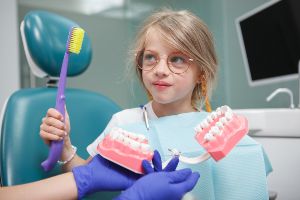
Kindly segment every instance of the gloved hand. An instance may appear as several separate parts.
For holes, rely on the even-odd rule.
[[[152,160],[153,165],[153,169],[150,163],[146,160],[143,160],[142,162],[142,166],[145,174],[148,174],[153,172],[168,171],[174,171],[176,168],[179,162],[179,158],[180,157],[176,156],[172,158],[164,169],[162,169],[162,162],[161,157],[158,151],[156,150],[155,149],[154,154]]]
[[[168,172],[163,172],[151,173],[141,178],[134,183],[135,184],[120,194],[115,200],[164,200],[168,199],[175,200],[180,200],[184,194],[192,190],[196,184],[200,176],[198,172],[193,172],[189,169],[183,169],[178,171]]]
[[[75,180],[78,191],[78,199],[82,198],[86,195],[98,191],[109,191],[124,190],[131,186],[131,185],[141,176],[124,168],[112,162],[107,160],[100,155],[96,155],[91,161],[91,162],[86,165],[76,167],[72,170]]]

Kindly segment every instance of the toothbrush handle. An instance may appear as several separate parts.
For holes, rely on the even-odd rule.
[[[66,84],[67,68],[68,66],[69,54],[67,51],[64,56],[63,62],[60,74],[58,89],[57,95],[56,98],[56,110],[57,110],[62,114],[64,121],[65,119],[65,96],[64,92]],[[52,141],[50,145],[50,150],[47,159],[41,163],[41,165],[45,171],[48,171],[52,169],[60,158],[63,150],[64,142],[63,140],[59,141]]]

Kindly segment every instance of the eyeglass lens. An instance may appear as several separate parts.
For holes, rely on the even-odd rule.
[[[181,73],[185,72],[188,68],[190,64],[191,59],[182,53],[180,52],[175,52],[170,54],[169,54],[167,58],[167,64],[171,72],[176,73]],[[147,71],[152,70],[160,61],[160,57],[157,53],[152,51],[146,50],[147,51],[143,51],[138,54],[137,55],[137,63],[139,67],[140,68]]]

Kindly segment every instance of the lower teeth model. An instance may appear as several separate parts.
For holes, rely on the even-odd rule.
[[[196,164],[204,161],[211,157],[216,161],[218,161],[225,157],[243,137],[247,134],[248,130],[248,122],[245,117],[234,114],[232,110],[227,106],[223,106],[218,108],[213,112],[208,115],[202,122],[195,127],[195,131],[196,133],[195,138],[198,142],[207,152],[197,157],[193,157],[193,158],[182,156],[178,150],[174,149],[170,150],[173,155],[179,156],[179,161],[190,164]]]
[[[105,158],[136,173],[143,174],[142,165],[142,161],[145,160],[152,161],[153,153],[148,142],[148,141],[144,135],[132,133],[124,130],[120,128],[113,128],[109,134],[105,136],[103,140],[99,143],[97,149],[99,154]]]

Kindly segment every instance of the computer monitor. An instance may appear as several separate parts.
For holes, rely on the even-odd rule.
[[[244,14],[236,19],[236,25],[238,36],[248,80],[250,86],[255,86],[290,80],[298,78],[298,64],[300,57],[300,0],[272,0]]]

